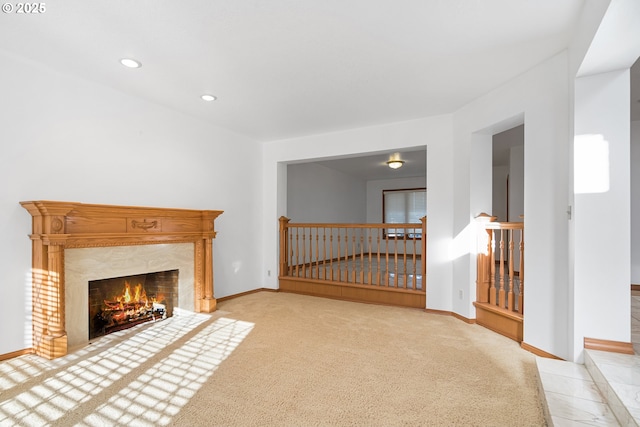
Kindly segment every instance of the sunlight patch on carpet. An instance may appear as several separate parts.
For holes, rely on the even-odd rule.
[[[41,425],[63,422],[82,406],[92,408],[91,414],[78,421],[82,425],[93,426],[109,424],[166,425],[192,397],[223,360],[227,358],[249,333],[253,327],[252,323],[223,318],[211,321],[211,315],[193,314],[174,317],[172,321],[150,326],[134,334],[122,334],[59,359],[48,361],[32,355],[14,359],[0,365],[2,395],[0,399],[0,424]],[[48,375],[41,381],[37,380],[39,375]]]
[[[105,404],[100,406],[97,411],[84,419],[85,426],[102,426],[106,423],[148,425],[167,425],[171,420],[201,387],[217,368],[223,360],[227,358],[249,333],[253,327],[252,323],[220,318],[171,354],[147,370],[134,381],[115,395]]]

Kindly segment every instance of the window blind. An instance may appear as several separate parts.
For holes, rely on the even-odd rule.
[[[423,216],[426,216],[426,189],[415,189],[413,190],[383,190],[383,222],[391,224],[408,223],[420,223]],[[405,230],[397,229],[388,229],[386,235],[389,236],[401,236]],[[413,235],[408,237],[414,237]]]

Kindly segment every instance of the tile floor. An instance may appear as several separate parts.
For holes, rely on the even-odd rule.
[[[640,355],[640,292],[634,291],[631,297],[631,326],[632,340],[636,356],[590,350],[585,350],[585,363],[581,364],[551,359],[537,358],[538,371],[540,378],[541,393],[546,401],[545,410],[548,423],[556,427],[571,426],[640,426]]]
[[[640,291],[632,291],[631,298],[631,338],[634,348],[636,354],[640,356]]]

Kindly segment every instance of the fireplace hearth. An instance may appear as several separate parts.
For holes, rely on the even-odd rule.
[[[178,304],[178,270],[172,270],[122,277],[89,281],[89,307],[88,311],[89,333],[89,340],[132,327],[143,323],[163,320],[173,315],[173,310]]]

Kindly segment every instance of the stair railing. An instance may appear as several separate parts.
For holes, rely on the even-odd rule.
[[[524,310],[524,222],[496,222],[496,218],[483,213],[476,218],[486,233],[479,232],[479,248],[477,256],[477,291],[476,300],[480,303],[486,303],[522,315]]]
[[[426,254],[426,217],[421,218],[421,223],[392,224],[294,223],[282,216],[279,220],[280,226],[279,277],[290,277],[357,285],[400,289],[425,292]]]

